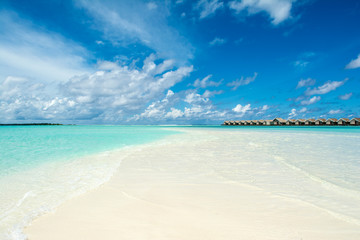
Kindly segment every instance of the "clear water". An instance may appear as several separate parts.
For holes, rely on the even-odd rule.
[[[51,211],[63,201],[87,191],[107,181],[119,166],[122,158],[126,157],[128,147],[133,146],[140,148],[141,144],[148,143],[176,133],[178,127],[173,126],[7,126],[0,128],[0,239],[25,239],[22,230],[33,218],[45,212]],[[201,126],[188,126],[188,129],[198,129],[231,132],[227,139],[222,141],[218,147],[204,149],[204,154],[214,154],[218,151],[230,153],[214,163],[206,162],[207,167],[212,166],[216,173],[225,178],[259,187],[278,195],[300,200],[319,207],[357,224],[360,223],[360,136],[360,127],[281,127],[241,126],[237,127]]]
[[[51,210],[63,201],[104,183],[121,163],[122,153],[113,153],[117,149],[125,149],[131,146],[147,143],[160,139],[176,132],[162,129],[158,127],[141,126],[18,126],[0,126],[0,239],[25,239],[21,230],[29,221],[40,214]]]

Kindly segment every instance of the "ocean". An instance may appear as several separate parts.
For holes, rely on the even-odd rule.
[[[44,213],[54,210],[58,205],[71,198],[95,188],[107,181],[121,164],[121,160],[126,157],[130,150],[139,149],[145,144],[149,144],[158,140],[163,140],[175,134],[178,140],[208,142],[212,149],[208,149],[207,144],[198,143],[202,148],[201,154],[209,154],[209,159],[216,159],[211,162],[201,163],[206,171],[214,173],[215,177],[242,184],[247,184],[278,196],[298,200],[324,210],[340,219],[355,224],[360,224],[360,127],[247,127],[191,126],[186,127],[168,126],[8,126],[0,128],[0,239],[25,239],[22,230],[31,220]],[[182,129],[189,131],[196,130],[200,135],[196,133],[189,138],[186,134],[178,134]]]

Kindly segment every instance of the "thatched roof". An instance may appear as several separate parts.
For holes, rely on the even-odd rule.
[[[308,119],[305,121],[310,122],[315,122],[315,119]]]
[[[326,119],[322,118],[318,119],[315,121],[326,122]]]
[[[360,118],[352,118],[351,121],[354,121],[352,120],[359,122],[360,122]]]
[[[341,118],[337,121],[343,121],[348,122],[351,121],[347,118]]]
[[[288,119],[287,122],[291,122],[293,123],[297,120],[295,119]]]
[[[303,119],[297,119],[296,122],[305,122],[307,120]]]
[[[339,121],[335,118],[330,118],[326,121],[336,122]]]
[[[272,121],[278,121],[284,123],[287,121],[281,118],[276,118]]]

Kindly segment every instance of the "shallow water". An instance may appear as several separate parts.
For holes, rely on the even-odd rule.
[[[197,153],[207,157],[194,159],[209,159],[202,163],[204,167],[199,168],[214,173],[214,177],[238,183],[251,185],[279,196],[298,200],[322,209],[343,220],[360,226],[360,147],[360,128],[354,127],[229,127],[209,126],[190,126],[185,128],[188,131],[194,130],[201,133],[178,135],[177,140],[184,141],[193,141],[198,144]],[[0,239],[24,239],[21,229],[38,215],[52,210],[59,204],[72,197],[87,191],[107,181],[112,175],[128,152],[126,148],[152,142],[173,134],[182,127],[106,126],[16,126],[16,127],[0,127]]]
[[[164,130],[158,127],[104,126],[7,126],[0,128],[0,239],[25,239],[22,233],[22,228],[38,215],[51,210],[63,201],[93,188],[107,181],[119,165],[128,147],[146,143],[157,140],[176,132]]]

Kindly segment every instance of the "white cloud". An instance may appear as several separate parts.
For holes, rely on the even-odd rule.
[[[113,1],[109,0],[97,1],[88,1],[83,0],[75,2],[79,7],[85,9],[89,15],[93,18],[94,27],[103,32],[103,37],[116,45],[121,45],[126,46],[135,43],[140,43],[152,49],[161,57],[167,59],[175,59],[179,62],[185,62],[193,57],[192,51],[192,47],[188,41],[180,35],[177,29],[173,28],[168,24],[169,10],[167,4],[158,2],[156,4],[152,2],[146,3],[139,1]]]
[[[305,108],[304,106],[302,109],[301,108],[299,112],[301,113],[305,113],[307,110],[306,106]]]
[[[224,6],[223,2],[222,2],[218,0],[199,0],[195,7],[195,9],[199,10],[200,11],[200,15],[199,18],[202,19],[209,17],[215,14],[216,11],[223,8]]]
[[[252,15],[257,14],[264,11],[269,15],[272,21],[272,24],[277,25],[291,17],[291,12],[292,4],[295,0],[238,0],[229,2],[229,7],[234,10],[238,14],[244,11],[246,11],[248,15]]]
[[[245,115],[250,109],[251,111],[251,105],[249,104],[243,106],[240,104],[236,105],[232,110],[236,113],[239,113],[241,117],[242,116]]]
[[[185,113],[180,110],[175,108],[171,108],[171,111],[167,112],[165,116],[165,118],[170,118],[175,119],[181,117],[185,116],[184,115],[184,114]]]
[[[152,2],[148,2],[150,3],[147,3],[147,8],[150,10],[158,9],[156,8],[158,7],[156,3]]]
[[[269,106],[268,105],[264,105],[261,109],[263,111],[265,111],[269,109]]]
[[[200,105],[209,101],[209,99],[205,98],[204,98],[199,94],[195,91],[191,91],[191,92],[187,94],[184,100],[184,102],[191,104],[196,104]]]
[[[337,88],[343,85],[348,79],[346,79],[342,81],[329,81],[321,86],[318,87],[313,89],[307,89],[305,92],[306,95],[311,96],[309,95],[321,94],[325,94],[336,89]]]
[[[310,63],[307,61],[302,60],[298,60],[294,62],[294,66],[297,67],[304,68]]]
[[[330,110],[328,114],[333,115],[338,114],[344,112],[342,110],[338,109],[336,110]]]
[[[200,79],[196,79],[193,85],[195,87],[202,88],[213,87],[217,87],[222,84],[222,80],[221,80],[218,82],[208,80],[213,76],[211,75],[209,75],[205,77],[201,80]]]
[[[296,109],[292,109],[290,113],[289,114],[289,118],[295,118],[293,117],[297,116],[297,110]]]
[[[297,87],[295,88],[299,88],[307,86],[311,86],[315,84],[316,82],[316,80],[311,78],[306,78],[308,79],[301,79],[298,83]]]
[[[301,101],[301,104],[304,105],[310,105],[315,103],[321,100],[321,97],[319,96],[315,96],[311,98],[310,99]]]
[[[360,66],[360,53],[357,58],[352,60],[353,61],[349,61],[351,62],[347,64],[345,68],[348,69],[352,69],[359,68]]]
[[[77,44],[55,33],[43,30],[42,28],[31,23],[10,12],[0,11],[0,30],[1,34],[0,43],[0,78],[4,78],[15,75],[23,77],[35,79],[42,82],[65,81],[75,75],[79,75],[85,73],[89,69],[86,63],[85,57],[89,54],[86,50]]]
[[[249,84],[255,80],[258,74],[258,73],[255,72],[253,77],[249,77],[245,78],[242,76],[241,79],[238,79],[234,81],[227,84],[227,86],[232,87],[233,87],[232,89],[233,91],[237,89],[239,87],[244,85],[248,85]]]
[[[346,100],[350,99],[353,94],[351,93],[346,93],[348,94],[341,95],[338,97],[342,100]]]
[[[209,98],[213,96],[218,95],[223,93],[223,90],[215,91],[217,90],[212,91],[206,90],[202,95],[203,98]]]
[[[209,45],[211,46],[215,46],[215,45],[219,46],[225,44],[227,40],[222,38],[215,37],[210,43],[209,41]]]
[[[104,45],[104,42],[100,40],[95,41],[96,43],[96,44],[100,45]]]
[[[156,100],[154,105],[150,105],[144,115],[153,116],[164,114],[165,110],[159,107],[168,104],[169,99],[173,97],[174,93],[168,89],[190,74],[193,66],[176,68],[164,68],[164,61],[155,64],[154,61],[160,61],[152,55],[145,60],[142,68],[137,68],[119,64],[115,62],[100,62],[97,71],[91,74],[84,74],[80,76],[75,76],[64,83],[59,84],[59,89],[48,91],[48,87],[38,83],[35,83],[25,78],[9,77],[0,82],[0,115],[5,116],[10,119],[25,119],[92,120],[92,122],[111,122],[122,121],[127,117],[142,110],[148,102],[157,99],[167,91],[165,98],[158,102]]]

